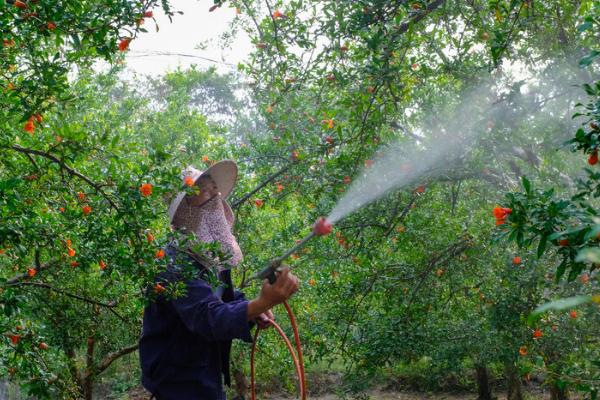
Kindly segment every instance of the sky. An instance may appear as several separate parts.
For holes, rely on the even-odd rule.
[[[157,76],[180,67],[188,67],[192,64],[196,64],[203,69],[215,65],[220,72],[227,72],[236,69],[236,65],[245,58],[251,52],[252,48],[249,38],[242,32],[234,39],[230,48],[221,49],[219,37],[228,27],[230,23],[236,16],[236,10],[227,6],[219,8],[212,12],[208,11],[212,1],[171,0],[173,11],[183,11],[183,15],[175,14],[172,24],[160,8],[154,9],[154,15],[160,30],[156,32],[154,20],[146,19],[144,26],[148,31],[139,35],[131,44],[126,58],[128,71],[143,75]],[[204,49],[197,48],[202,43],[207,44]],[[205,59],[217,61],[212,62]]]

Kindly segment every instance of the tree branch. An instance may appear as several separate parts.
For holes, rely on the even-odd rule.
[[[288,164],[283,168],[269,177],[251,191],[238,200],[234,201],[231,206],[233,210],[238,207],[259,191],[264,187],[274,180],[279,176],[284,173],[290,168],[292,164]]]
[[[114,361],[123,356],[133,352],[137,350],[140,344],[136,343],[136,344],[131,345],[122,349],[108,354],[100,363],[95,369],[94,372],[97,375],[107,369]]]
[[[59,165],[62,169],[66,170],[69,174],[78,178],[85,182],[93,188],[99,193],[108,201],[112,208],[118,211],[119,209],[117,205],[113,201],[102,189],[100,185],[92,181],[92,180],[68,165],[63,161],[54,155],[40,150],[25,148],[18,145],[13,145],[8,148],[23,154],[29,155],[34,154],[46,158]]]

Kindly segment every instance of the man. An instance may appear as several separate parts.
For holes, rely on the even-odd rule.
[[[140,342],[140,358],[142,369],[142,383],[157,400],[225,400],[222,382],[229,384],[229,352],[233,338],[252,342],[250,331],[255,322],[262,326],[267,326],[272,316],[270,309],[291,297],[298,289],[298,280],[287,268],[282,270],[274,284],[264,281],[259,296],[248,302],[241,293],[234,291],[229,268],[219,267],[218,271],[208,271],[212,267],[194,257],[189,260],[201,271],[200,278],[184,280],[176,261],[181,250],[170,245],[166,251],[172,262],[168,269],[157,277],[158,281],[166,284],[180,280],[184,282],[187,290],[185,296],[170,300],[160,295],[145,308],[142,335]],[[186,186],[196,186],[200,190],[196,194],[179,193],[169,208],[171,223],[175,229],[185,232],[194,232],[200,240],[207,242],[218,241],[225,252],[231,256],[227,262],[233,267],[242,260],[241,251],[231,231],[234,216],[225,199],[234,186],[237,175],[237,167],[233,161],[226,160],[215,164],[204,172],[189,167],[184,173]],[[215,292],[205,279],[209,272],[216,272],[221,283]]]

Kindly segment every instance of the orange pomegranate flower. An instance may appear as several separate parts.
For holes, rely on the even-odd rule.
[[[156,283],[153,289],[156,294],[159,294],[165,291],[167,289],[160,284],[161,283]]]
[[[20,335],[16,334],[10,334],[9,337],[13,346],[16,346],[18,343],[21,337]]]
[[[260,199],[256,199],[254,202],[256,207],[259,208],[263,207],[264,201]]]
[[[12,4],[16,7],[21,9],[25,9],[27,8],[27,4],[25,2],[18,0],[17,0]]]
[[[103,270],[106,268],[106,263],[102,260],[100,260],[99,263],[99,267],[102,271]]]
[[[29,268],[27,271],[27,275],[30,277],[34,277],[35,276],[37,272],[36,268]]]
[[[152,243],[154,241],[154,237],[152,233],[151,232],[147,232],[146,234],[146,238],[148,242],[148,243]]]
[[[206,163],[210,161],[210,159],[207,155],[203,155],[205,156],[202,156],[202,160],[205,164]]]
[[[283,185],[279,184],[278,184],[276,188],[276,189],[278,193],[282,192],[284,188]]]
[[[82,211],[84,215],[89,215],[92,210],[92,208],[88,205],[86,205],[82,207]]]
[[[79,263],[77,261],[73,261],[70,263],[71,267],[75,267],[79,266]]]
[[[520,265],[522,261],[520,256],[515,256],[512,261],[513,264],[516,265]]]
[[[590,155],[588,159],[588,164],[593,165],[597,164],[598,160],[598,151],[596,150],[594,150]]]
[[[577,311],[575,310],[571,310],[569,314],[572,319],[576,319],[578,315]]]
[[[144,15],[145,18],[153,18],[153,11],[151,10],[149,10],[145,12]]]
[[[316,282],[314,278],[311,278],[308,283],[309,283],[310,286],[315,286]]]
[[[33,115],[25,124],[23,128],[25,132],[30,133],[28,134],[33,134],[35,130],[35,126],[33,120]]]
[[[165,251],[162,249],[158,250],[155,254],[155,257],[159,259],[160,259],[164,258],[165,254]]]
[[[526,356],[528,354],[526,346],[521,346],[519,349],[519,354],[522,356]]]
[[[77,196],[80,201],[84,201],[86,198],[85,194],[81,192],[79,192],[78,191]]]
[[[52,30],[56,29],[56,24],[52,22],[48,22],[47,25],[48,30],[49,30],[53,31]]]
[[[145,183],[141,185],[140,190],[141,194],[145,197],[150,196],[152,193],[153,186],[149,183]]]
[[[279,10],[276,10],[272,15],[273,19],[285,19],[286,17],[286,15]]]
[[[541,338],[543,335],[542,331],[540,329],[536,329],[533,333],[533,338],[538,339],[536,338]]]
[[[124,52],[128,50],[130,42],[131,42],[131,38],[124,38],[119,42],[118,47],[121,52]]]
[[[68,253],[69,257],[74,257],[76,253],[75,250],[70,247],[68,247]]]
[[[195,186],[194,185],[194,179],[190,176],[186,176],[184,180],[184,184],[189,187]]]

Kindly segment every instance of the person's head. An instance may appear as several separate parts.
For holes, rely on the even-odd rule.
[[[202,174],[195,184],[199,188],[199,192],[194,195],[188,195],[187,198],[188,204],[193,207],[197,207],[202,205],[215,196],[219,194],[218,187],[216,183],[211,176],[207,174]]]

